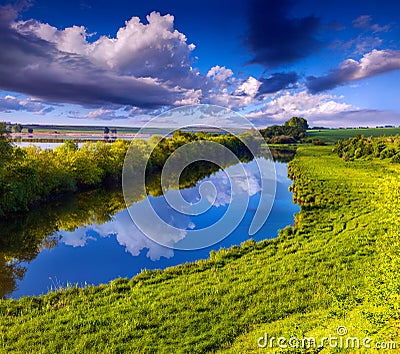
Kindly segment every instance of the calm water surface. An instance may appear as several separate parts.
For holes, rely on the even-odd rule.
[[[42,149],[49,149],[53,150],[58,146],[62,145],[63,143],[62,141],[58,142],[32,142],[24,141],[22,142],[18,141],[13,143],[15,144],[15,145],[22,148],[26,147],[35,146],[36,146]],[[80,147],[85,143],[80,142],[78,143],[78,147]]]
[[[256,172],[255,161],[244,164],[251,183],[240,192],[250,194],[250,201],[244,217],[238,227],[225,239],[210,247],[193,251],[176,250],[159,245],[142,234],[133,224],[120,191],[100,190],[66,197],[62,200],[7,222],[0,226],[4,235],[0,245],[0,297],[17,298],[27,295],[39,295],[68,284],[77,285],[106,283],[118,277],[131,277],[145,269],[161,269],[191,261],[208,258],[210,251],[239,244],[250,238],[248,231],[260,197],[260,179]],[[172,217],[164,196],[156,197],[148,196],[153,206],[162,217],[173,219],[173,224],[181,228],[192,229],[202,228],[214,222],[226,211],[229,205],[230,187],[226,180],[226,174],[221,170],[199,182],[193,187],[182,191],[183,197],[191,203],[199,200],[199,185],[206,180],[211,182],[217,187],[217,197],[212,207],[204,214],[195,216]],[[263,226],[255,235],[250,236],[257,241],[277,236],[277,231],[293,223],[293,216],[300,208],[292,203],[292,196],[288,189],[291,183],[287,176],[287,163],[276,163],[277,181],[276,197],[271,213]]]

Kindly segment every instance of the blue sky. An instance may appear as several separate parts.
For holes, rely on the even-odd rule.
[[[173,0],[125,1],[84,0],[78,1],[21,0],[12,2],[0,0],[0,120],[25,123],[138,126],[167,109],[183,105],[202,103],[217,104],[240,112],[260,127],[281,123],[295,115],[305,117],[312,126],[346,127],[353,126],[400,125],[399,81],[400,77],[400,28],[397,22],[400,6],[397,1],[345,1],[323,2],[315,0],[229,0],[193,2]]]

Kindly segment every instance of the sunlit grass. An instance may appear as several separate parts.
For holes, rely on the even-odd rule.
[[[370,137],[390,136],[400,134],[400,126],[395,128],[355,128],[337,129],[333,129],[311,130],[307,131],[307,137],[314,139],[320,139],[327,143],[334,143],[340,139],[346,139],[354,137],[360,134],[366,137]]]
[[[382,340],[396,337],[397,289],[397,240],[393,238],[398,230],[391,220],[399,208],[398,192],[400,184],[397,167],[381,160],[345,162],[332,152],[330,147],[306,147],[300,149],[289,169],[294,182],[295,199],[303,208],[295,218],[295,227],[286,227],[276,239],[259,242],[247,241],[242,246],[211,253],[209,260],[202,260],[159,271],[146,271],[130,280],[118,279],[107,285],[83,288],[67,288],[38,298],[32,297],[0,302],[0,349],[6,353],[52,352],[145,353],[183,353],[224,352],[228,353],[267,352],[257,347],[257,339],[266,332],[271,335],[297,336],[312,335],[319,337],[335,333],[337,326],[344,325],[352,336],[369,336]],[[390,188],[395,188],[397,194],[390,194]],[[326,353],[332,352],[331,348],[324,348]]]

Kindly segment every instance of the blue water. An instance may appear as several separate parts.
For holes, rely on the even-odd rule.
[[[73,231],[60,230],[53,236],[60,240],[54,248],[42,250],[34,260],[20,264],[27,268],[23,279],[17,280],[16,289],[6,297],[17,298],[28,295],[39,295],[62,286],[73,285],[85,286],[86,284],[97,285],[119,277],[131,278],[145,269],[161,269],[191,261],[208,258],[210,251],[239,244],[250,238],[259,241],[264,239],[276,237],[278,230],[293,223],[293,215],[299,211],[299,207],[292,203],[292,194],[287,190],[291,183],[287,176],[287,164],[276,162],[277,188],[273,206],[268,218],[259,231],[250,237],[249,230],[261,193],[256,176],[254,177],[252,186],[242,192],[247,193],[250,197],[246,212],[238,227],[223,240],[209,247],[197,250],[178,250],[160,245],[147,237],[134,225],[127,208],[115,214],[111,221],[101,224],[94,224],[77,228]],[[181,191],[185,200],[196,202],[199,198],[199,185],[206,180],[217,186],[217,196],[213,206],[204,214],[195,216],[182,216],[182,220],[174,217],[174,223],[189,230],[205,227],[219,219],[226,211],[229,205],[230,185],[225,183],[226,175],[222,170],[201,181],[195,187]],[[164,197],[148,197],[159,213],[167,218],[169,214]],[[254,171],[254,161],[244,165],[247,172]]]

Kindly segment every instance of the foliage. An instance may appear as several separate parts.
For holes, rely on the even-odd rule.
[[[296,139],[294,137],[285,135],[278,135],[270,138],[269,141],[270,144],[292,144],[296,143]]]
[[[0,168],[2,168],[7,161],[11,158],[12,154],[12,150],[13,150],[10,137],[8,132],[5,123],[0,122]]]
[[[347,139],[352,138],[358,135],[362,135],[366,137],[374,137],[393,136],[400,133],[400,128],[399,127],[395,128],[347,128],[345,129],[341,128],[323,129],[313,128],[312,130],[308,130],[306,134],[312,143],[312,139],[318,139],[322,140],[325,144],[335,144],[339,140],[343,140]]]
[[[108,186],[102,186],[101,188],[74,194],[64,195],[62,199],[51,201],[42,205],[38,208],[34,208],[31,212],[18,214],[0,221],[0,280],[0,299],[12,293],[16,287],[16,281],[24,276],[26,269],[24,263],[34,260],[42,248],[52,248],[59,242],[58,231],[65,230],[70,232],[83,225],[102,224],[111,220],[115,213],[127,207],[124,197],[120,188],[115,189]],[[220,167],[212,164],[198,163],[186,167],[180,177],[179,188],[193,187],[198,181],[220,169]],[[159,186],[159,180],[150,180],[147,186],[148,192],[153,195],[158,195],[162,193]],[[281,150],[275,157],[281,161],[293,157],[294,151]],[[35,160],[38,164],[43,163],[42,168],[46,167],[46,159],[39,160],[36,155]],[[28,149],[29,154],[34,154],[41,150],[33,148]],[[137,196],[136,203],[147,196],[143,194]],[[145,146],[141,140],[137,140],[132,144]],[[99,144],[103,149],[111,144]],[[77,149],[75,144],[69,143],[72,148]],[[115,144],[110,147],[116,149],[119,144]],[[44,177],[45,170],[39,173]]]
[[[283,126],[278,126],[276,125],[269,127],[260,130],[260,132],[267,142],[268,143],[279,143],[283,144],[295,142],[305,137],[306,131],[308,128],[308,124],[306,119],[298,117],[293,117],[286,122],[285,122]]]
[[[298,129],[300,132],[304,132],[309,128],[307,120],[301,117],[292,117],[292,118],[285,122],[284,125]]]
[[[369,336],[375,340],[399,340],[397,332],[399,315],[398,296],[399,283],[398,240],[398,225],[392,226],[393,218],[399,211],[399,196],[390,194],[392,187],[400,189],[399,166],[384,160],[356,160],[351,165],[333,154],[330,147],[310,146],[299,149],[296,157],[290,164],[290,175],[293,179],[294,198],[301,206],[301,212],[295,217],[295,226],[285,228],[277,238],[260,242],[248,241],[241,245],[211,253],[210,259],[157,271],[144,271],[132,279],[117,279],[106,285],[81,289],[72,287],[39,297],[29,297],[16,300],[0,301],[0,315],[1,351],[17,353],[36,352],[83,352],[87,353],[148,352],[201,353],[208,352],[229,353],[258,352],[257,339],[267,333],[271,336],[299,337],[312,336],[318,338],[335,335],[337,326],[346,326],[351,336]],[[376,193],[382,184],[385,190]],[[331,352],[328,347],[321,351]],[[391,210],[386,217],[381,216]],[[292,352],[304,352],[299,349]]]
[[[22,128],[21,124],[16,124],[12,126],[12,132],[15,133],[21,133],[23,128]]]
[[[345,140],[344,141],[340,140],[335,144],[334,151],[346,161],[363,158],[371,158],[390,159],[394,163],[400,163],[400,135],[392,137],[388,137],[372,138],[373,137],[366,138],[361,135],[357,135],[356,137]]]
[[[130,146],[129,152],[133,155],[133,165],[129,167],[135,169],[141,160],[148,161],[146,173],[148,181],[151,185],[146,191],[158,195],[162,192],[159,181],[161,170],[169,156],[180,147],[190,142],[200,142],[195,149],[200,149],[202,141],[208,140],[224,145],[243,161],[250,161],[253,157],[247,146],[252,145],[257,146],[251,134],[245,134],[240,137],[229,135],[195,134],[176,131],[171,138],[161,138],[154,137],[148,141],[137,139],[130,141],[119,139],[111,143],[101,141],[95,142],[88,142],[79,147],[74,141],[69,140],[52,151],[40,149],[34,146],[22,149],[17,147],[13,147],[7,134],[3,129],[0,138],[0,217],[15,212],[29,210],[33,204],[46,200],[53,199],[62,193],[97,187],[99,184],[120,182],[126,154]],[[182,183],[187,186],[210,169],[210,165],[203,165],[195,179],[184,177]],[[204,151],[205,156],[213,156],[214,152],[209,148],[208,154]],[[144,198],[139,192],[137,198]]]
[[[323,146],[321,145],[325,145],[325,144],[321,139],[312,139],[312,144],[317,146],[318,145]]]
[[[79,150],[77,144],[72,141],[67,141],[54,150],[43,150],[34,146],[23,148],[13,147],[8,139],[4,136],[0,141],[1,150],[8,152],[8,158],[6,153],[1,154],[3,166],[0,170],[0,217],[13,212],[29,210],[35,203],[55,198],[59,195],[66,192],[73,192],[79,189],[93,188],[102,183],[112,180],[120,180],[124,158],[129,145],[128,141],[117,141],[111,144],[102,142],[92,143],[85,143]]]

